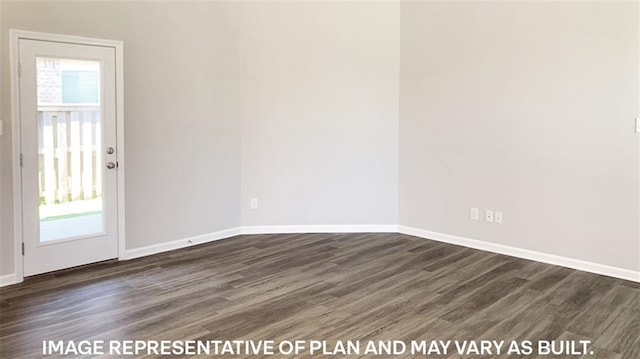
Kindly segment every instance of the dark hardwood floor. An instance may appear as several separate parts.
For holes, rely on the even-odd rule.
[[[24,283],[0,289],[0,358],[42,358],[42,340],[186,339],[361,340],[377,339],[430,340],[498,339],[503,340],[590,340],[594,358],[640,358],[640,289],[637,283],[398,234],[298,234],[242,236],[130,261],[105,263],[28,278]]]

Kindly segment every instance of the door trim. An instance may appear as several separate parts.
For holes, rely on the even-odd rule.
[[[24,39],[94,46],[110,47],[115,50],[116,100],[116,139],[118,168],[117,175],[117,218],[118,224],[117,228],[118,260],[126,260],[125,221],[125,166],[124,125],[124,103],[123,42],[114,40],[90,38],[84,37],[9,29],[10,41],[10,65],[11,99],[12,164],[13,198],[13,225],[14,263],[15,283],[24,281],[22,246],[23,238],[22,191],[22,184],[20,160],[21,147],[20,94],[18,70],[19,56],[19,40]]]

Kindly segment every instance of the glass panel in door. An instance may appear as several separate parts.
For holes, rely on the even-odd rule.
[[[103,175],[102,156],[100,152],[102,135],[100,92],[101,61],[92,61],[47,57],[36,57],[37,84],[38,158],[39,167],[38,172],[39,194],[40,243],[45,244],[49,242],[104,234],[104,229],[102,187]]]

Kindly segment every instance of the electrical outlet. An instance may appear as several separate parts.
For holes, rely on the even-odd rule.
[[[486,210],[485,218],[486,222],[493,223],[494,221],[494,212],[490,210]]]
[[[503,219],[503,215],[502,212],[496,211],[494,213],[494,223],[498,224],[502,224]]]
[[[250,209],[257,209],[258,207],[258,199],[256,198],[251,198],[250,201]]]
[[[479,212],[478,208],[470,208],[470,218],[471,220],[478,221],[479,219]]]

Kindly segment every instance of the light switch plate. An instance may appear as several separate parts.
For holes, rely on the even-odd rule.
[[[640,133],[640,117],[637,117],[636,120],[636,127],[635,129],[637,133]]]
[[[470,218],[471,220],[478,221],[479,219],[479,212],[478,208],[470,208]]]
[[[3,134],[3,122],[4,121],[0,120],[0,136],[4,135]]]

